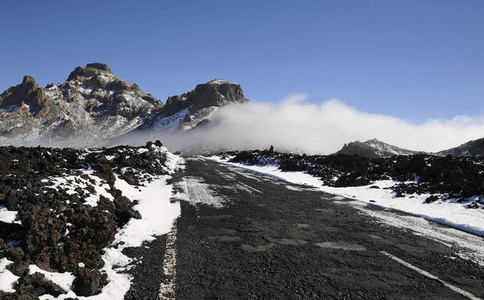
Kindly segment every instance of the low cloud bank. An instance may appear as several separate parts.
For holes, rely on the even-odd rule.
[[[303,152],[309,154],[328,154],[336,152],[345,144],[356,140],[363,141],[375,138],[387,143],[406,149],[432,152],[449,149],[471,140],[484,137],[484,117],[476,118],[465,116],[457,116],[449,120],[431,119],[419,124],[395,117],[362,112],[336,99],[325,101],[320,105],[305,103],[306,98],[305,94],[295,94],[278,103],[263,103],[251,102],[246,104],[227,106],[218,110],[214,116],[210,126],[188,132],[172,134],[166,133],[158,136],[171,151],[179,150],[186,153],[207,152],[211,150],[250,149],[265,149],[272,145],[278,150]]]

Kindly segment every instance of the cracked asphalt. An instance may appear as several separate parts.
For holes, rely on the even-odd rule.
[[[185,169],[174,174],[173,182],[178,194],[171,200],[179,201],[182,209],[176,228],[176,274],[169,275],[174,277],[173,294],[165,294],[164,299],[484,299],[484,268],[476,263],[458,257],[453,247],[416,234],[410,230],[386,225],[354,208],[339,197],[277,180],[234,167],[199,158],[187,158]],[[133,286],[125,299],[159,299],[159,286],[168,275],[147,271],[151,268],[163,270],[164,236],[148,245],[140,264],[130,271],[134,276]],[[375,206],[366,206],[367,210],[383,210]]]

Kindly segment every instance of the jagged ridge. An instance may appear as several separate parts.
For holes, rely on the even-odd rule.
[[[75,68],[64,83],[50,84],[43,88],[38,86],[33,77],[25,76],[21,84],[8,89],[0,95],[0,145],[34,145],[38,144],[80,146],[96,146],[101,141],[118,137],[137,130],[153,131],[166,130],[189,130],[207,122],[218,107],[229,104],[246,102],[240,85],[219,79],[203,84],[197,85],[195,89],[180,96],[169,97],[165,105],[150,94],[143,92],[138,85],[118,78],[106,64],[92,63]]]

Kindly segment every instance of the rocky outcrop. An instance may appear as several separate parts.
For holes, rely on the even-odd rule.
[[[216,79],[204,84],[197,85],[194,90],[180,95],[169,97],[166,102],[163,112],[165,116],[170,116],[184,109],[188,109],[190,113],[193,113],[207,107],[218,107],[229,104],[244,103],[250,101],[244,97],[242,89],[239,84],[227,81]]]
[[[211,106],[222,106],[227,104],[242,103],[249,101],[244,97],[243,92],[239,84],[218,79],[217,79],[204,84],[200,84],[196,86],[196,88],[187,95],[187,101],[194,103],[190,108],[190,112],[195,112],[200,109]]]
[[[67,80],[68,81],[74,80],[80,77],[91,77],[100,74],[101,71],[113,74],[111,70],[108,65],[100,63],[92,63],[88,64],[84,67],[80,66],[76,68],[73,72],[71,72]]]
[[[348,143],[350,144],[345,144],[342,149],[334,154],[355,155],[360,157],[373,158],[378,158],[389,157],[397,155],[413,155],[421,153],[421,152],[404,149],[388,144],[382,142],[376,139],[372,139],[365,142],[361,142],[357,141]]]
[[[156,176],[168,173],[167,160],[168,155],[160,141],[153,143],[149,142],[143,147],[118,147],[91,151],[68,148],[52,148],[0,147],[0,208],[18,212],[15,222],[0,219],[0,259],[6,258],[12,262],[6,266],[7,270],[19,277],[14,287],[15,292],[9,293],[0,292],[0,299],[38,299],[39,296],[48,294],[56,297],[66,292],[39,273],[29,274],[29,267],[35,265],[43,270],[51,272],[71,272],[75,277],[72,289],[77,296],[90,296],[99,293],[107,282],[106,274],[99,271],[105,265],[102,256],[104,249],[112,244],[117,230],[133,219],[141,219],[141,214],[132,207],[137,203],[123,194],[116,186],[116,180],[123,180],[137,188]],[[99,186],[106,192],[102,195]]]
[[[39,87],[34,78],[30,76],[24,76],[22,83],[16,86],[10,88],[3,92],[0,96],[0,109],[5,108],[11,106],[15,106],[20,107],[24,104],[30,106],[34,114],[39,117],[45,116],[48,112],[49,106],[48,98],[46,96],[43,88]]]
[[[242,90],[239,84],[227,81],[216,79],[204,84],[197,85],[194,90],[180,95],[172,96],[168,98],[164,107],[157,111],[156,115],[146,121],[139,129],[144,130],[152,131],[159,130],[181,130],[185,131],[197,128],[205,127],[211,123],[211,117],[218,108],[226,105],[239,104],[250,101],[245,98]]]

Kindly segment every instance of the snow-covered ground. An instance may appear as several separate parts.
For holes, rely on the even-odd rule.
[[[180,207],[179,202],[171,203],[170,199],[172,195],[172,185],[167,183],[170,175],[154,176],[152,182],[145,182],[143,186],[135,187],[117,177],[115,187],[122,191],[123,195],[139,203],[132,208],[141,213],[142,219],[132,219],[116,233],[114,242],[106,249],[103,258],[105,265],[101,271],[106,273],[109,281],[100,294],[88,297],[77,296],[71,289],[74,277],[71,273],[52,273],[41,269],[34,265],[30,266],[29,273],[41,272],[48,279],[59,285],[66,293],[56,297],[47,294],[39,297],[41,299],[63,299],[67,298],[104,300],[113,299],[122,299],[131,286],[131,276],[123,272],[133,267],[136,262],[122,253],[123,248],[141,246],[143,242],[153,240],[157,236],[166,234],[170,231],[175,220],[180,214]],[[0,261],[0,291],[14,292],[13,287],[19,277],[14,275],[5,267],[12,262],[3,257]],[[51,178],[55,188],[60,187],[72,192],[76,187],[85,188],[86,180],[76,176],[76,178]],[[183,163],[183,159],[178,156],[168,153],[167,163],[169,170],[174,171],[179,165]],[[10,212],[0,206],[0,216],[3,222],[12,222],[17,212]],[[88,199],[88,204],[92,206],[98,205],[94,199]],[[102,195],[107,194],[101,185],[98,191]],[[99,178],[92,176],[91,179],[95,178],[97,187],[100,183]],[[91,170],[85,170],[85,174],[90,174]],[[110,194],[105,196],[112,198]]]
[[[383,180],[374,182],[367,186],[353,187],[343,187],[339,188],[324,186],[319,179],[304,172],[282,172],[277,165],[248,165],[228,162],[228,160],[213,155],[210,159],[227,164],[262,174],[291,183],[303,185],[324,192],[340,196],[342,205],[350,205],[386,224],[411,230],[418,234],[426,236],[445,244],[460,249],[457,254],[462,258],[469,259],[484,266],[484,213],[484,209],[470,209],[463,205],[454,201],[436,201],[432,203],[426,203],[425,200],[430,194],[418,195],[407,195],[398,198],[389,187],[399,183],[392,180]],[[375,205],[393,210],[405,212],[412,215],[402,215],[381,211],[364,209],[367,204]],[[432,222],[443,224],[454,228],[439,226]],[[350,199],[356,201],[342,201]]]

